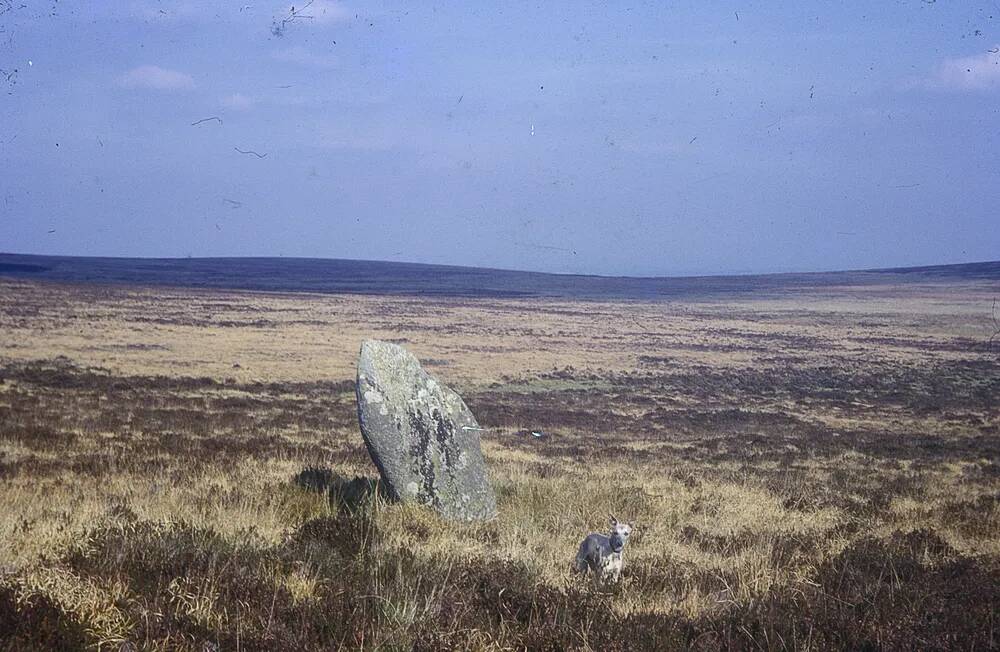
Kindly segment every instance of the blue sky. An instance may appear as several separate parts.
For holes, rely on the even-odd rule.
[[[125,256],[294,256],[394,260],[568,272],[639,275],[819,270],[947,263],[1000,259],[1000,3],[915,0],[891,2],[410,3],[300,2],[294,11],[282,2],[0,1],[0,252]]]

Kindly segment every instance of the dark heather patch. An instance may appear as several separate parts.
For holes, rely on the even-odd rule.
[[[37,593],[19,595],[16,587],[0,581],[0,650],[83,650],[89,643],[81,624],[64,611],[47,596]]]
[[[894,649],[908,649],[917,641],[922,649],[989,649],[996,644],[995,635],[984,624],[994,621],[1000,601],[1000,571],[995,562],[965,557],[959,554],[932,531],[920,530],[907,533],[896,532],[887,541],[863,536],[841,553],[819,567],[816,578],[819,587],[810,588],[806,599],[801,602],[801,622],[831,632],[830,641],[840,646]]]
[[[946,526],[954,528],[966,536],[981,538],[993,538],[998,530],[997,513],[997,507],[1000,503],[1000,492],[982,494],[972,500],[955,500],[946,502],[938,509],[939,517]]]

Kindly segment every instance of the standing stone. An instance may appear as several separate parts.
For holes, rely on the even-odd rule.
[[[481,450],[478,424],[461,397],[425,372],[416,358],[399,345],[369,339],[361,345],[356,388],[360,428],[368,450],[390,495],[399,500],[410,500],[431,506],[447,518],[464,520],[489,519],[496,515],[495,496],[489,483]]]

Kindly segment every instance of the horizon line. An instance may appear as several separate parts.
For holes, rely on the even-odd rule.
[[[797,269],[777,271],[746,271],[691,273],[679,273],[660,275],[634,275],[538,271],[526,269],[419,262],[356,258],[329,258],[310,256],[261,255],[239,256],[110,256],[24,253],[0,251],[0,256],[13,256],[55,259],[59,258],[126,261],[130,260],[145,261],[168,261],[269,260],[314,261],[368,263],[473,270],[481,270],[558,277],[574,277],[608,279],[634,279],[639,280],[717,278],[833,274],[862,273],[890,273],[896,271],[918,271],[938,268],[1000,263],[1000,259],[866,268],[842,269],[815,269],[809,270]]]

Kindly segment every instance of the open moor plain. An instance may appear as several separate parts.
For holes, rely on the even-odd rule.
[[[0,280],[0,649],[302,650],[344,647],[442,649],[996,649],[1000,641],[1000,352],[990,347],[997,279],[940,278],[905,283],[772,287],[765,292],[693,293],[675,300],[461,297],[283,293]],[[497,520],[471,525],[448,523],[424,509],[339,493],[346,479],[377,476],[358,431],[353,380],[359,343],[369,336],[401,343],[463,396],[484,427],[483,446],[500,506]],[[577,544],[587,532],[605,529],[609,513],[636,523],[620,586],[601,592],[568,572]]]

